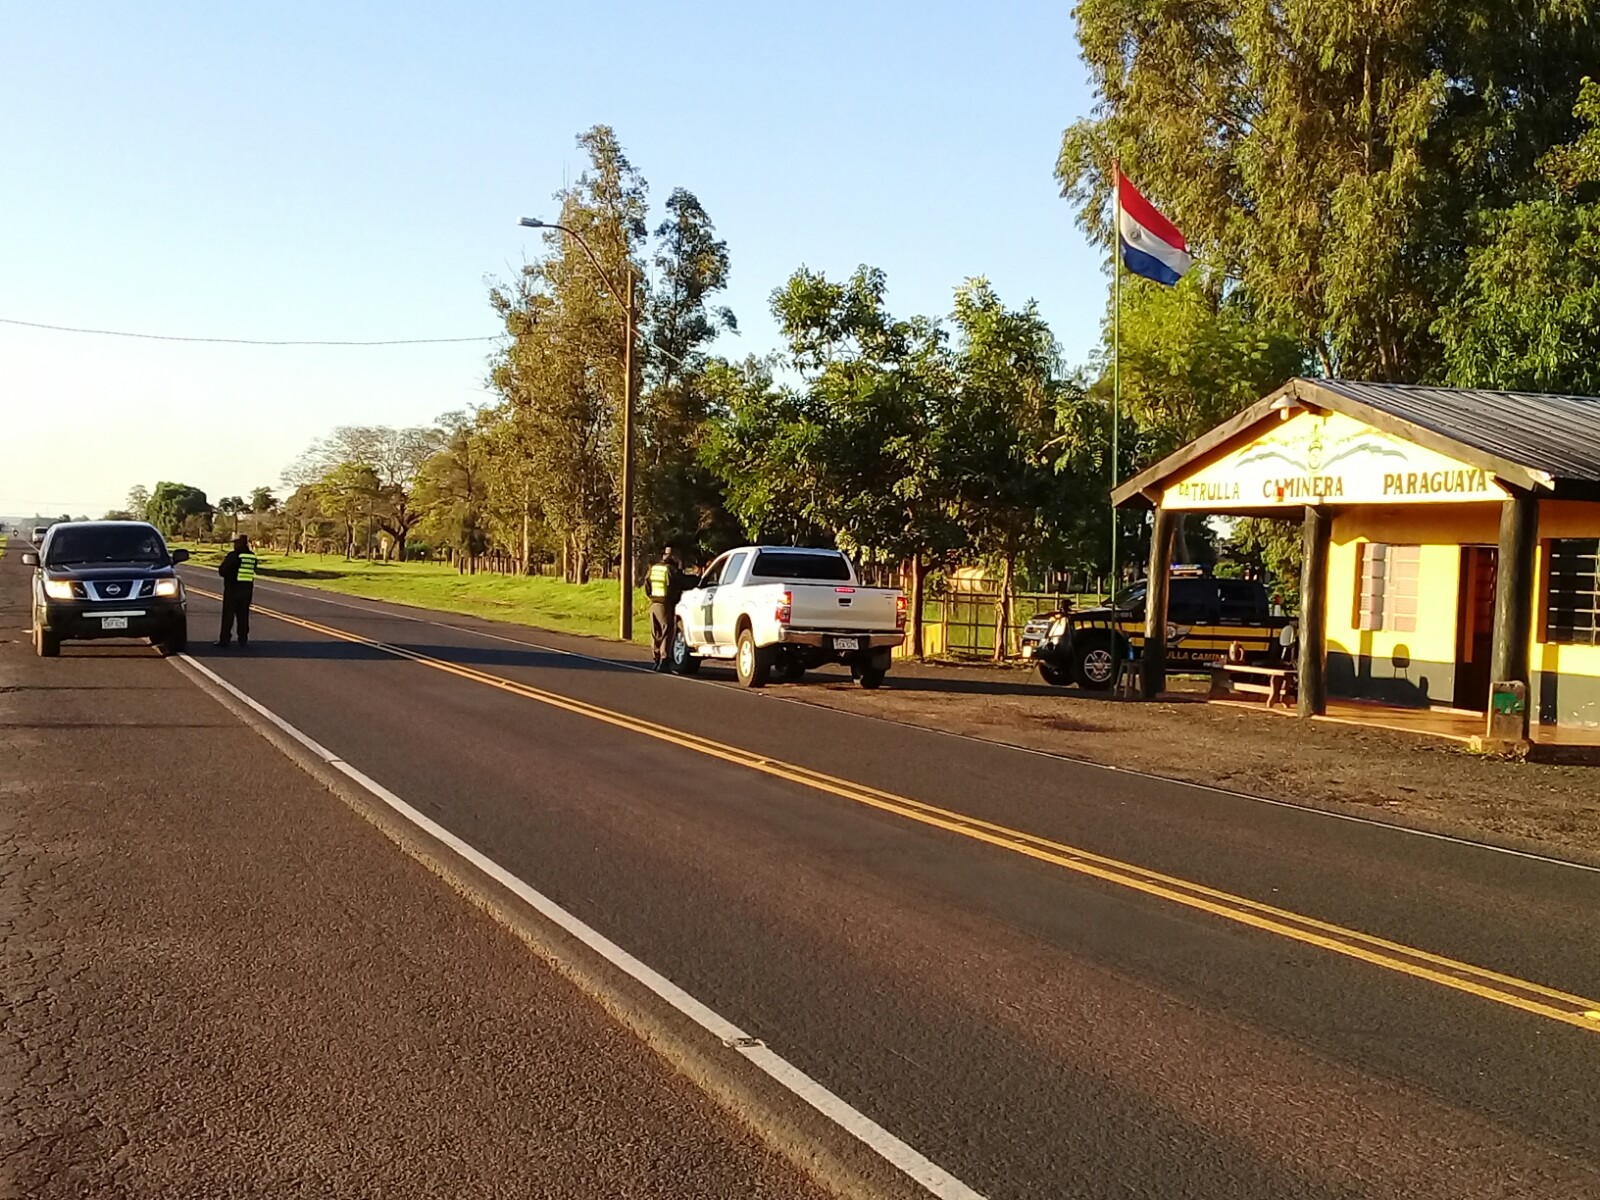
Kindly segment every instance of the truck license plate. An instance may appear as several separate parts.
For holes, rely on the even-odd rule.
[[[101,620],[102,631],[117,630],[126,630],[128,627],[128,617],[103,617]]]
[[[837,651],[854,651],[860,649],[859,639],[855,638],[841,637],[837,637],[833,639],[833,648]]]

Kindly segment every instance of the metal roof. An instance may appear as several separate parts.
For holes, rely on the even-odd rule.
[[[1334,380],[1296,381],[1381,411],[1456,442],[1557,480],[1600,482],[1600,397],[1591,397]]]
[[[1288,401],[1348,415],[1390,433],[1488,470],[1514,487],[1600,500],[1600,398],[1298,377],[1244,411],[1114,489],[1115,503],[1148,502],[1147,490],[1273,416]]]

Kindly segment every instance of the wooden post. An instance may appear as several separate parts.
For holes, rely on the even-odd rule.
[[[1520,684],[1525,698],[1530,686],[1530,651],[1535,585],[1534,567],[1538,536],[1539,503],[1535,494],[1518,492],[1502,502],[1491,658],[1491,692],[1504,684]],[[1529,718],[1525,699],[1520,711],[1521,739],[1527,738]]]
[[[1304,516],[1304,536],[1299,633],[1298,682],[1298,715],[1307,718],[1325,713],[1327,704],[1326,668],[1327,574],[1333,515],[1328,509],[1307,505]]]
[[[1154,512],[1149,562],[1146,580],[1147,605],[1142,663],[1141,694],[1145,699],[1156,699],[1165,691],[1168,612],[1171,573],[1170,562],[1175,530],[1180,517],[1176,512],[1158,506]]]

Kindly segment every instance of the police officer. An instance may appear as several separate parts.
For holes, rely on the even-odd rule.
[[[671,669],[670,649],[675,608],[685,588],[685,578],[678,568],[673,549],[669,546],[662,551],[661,560],[651,566],[646,581],[646,594],[651,603],[650,613],[652,652],[656,671],[667,671]]]
[[[222,625],[217,647],[228,647],[236,620],[239,644],[242,650],[248,646],[250,612],[253,596],[253,583],[259,564],[258,556],[251,550],[248,537],[241,534],[234,539],[232,551],[222,560],[217,572],[223,580]]]

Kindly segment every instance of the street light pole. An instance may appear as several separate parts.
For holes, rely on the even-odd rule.
[[[622,308],[624,316],[624,372],[622,418],[622,461],[620,486],[619,637],[623,641],[632,641],[633,607],[633,509],[634,453],[633,419],[635,410],[633,356],[635,337],[635,280],[631,262],[625,264],[628,288],[624,299],[586,240],[578,231],[557,223],[524,217],[518,221],[521,227],[556,229],[572,237],[582,248],[611,296]]]

